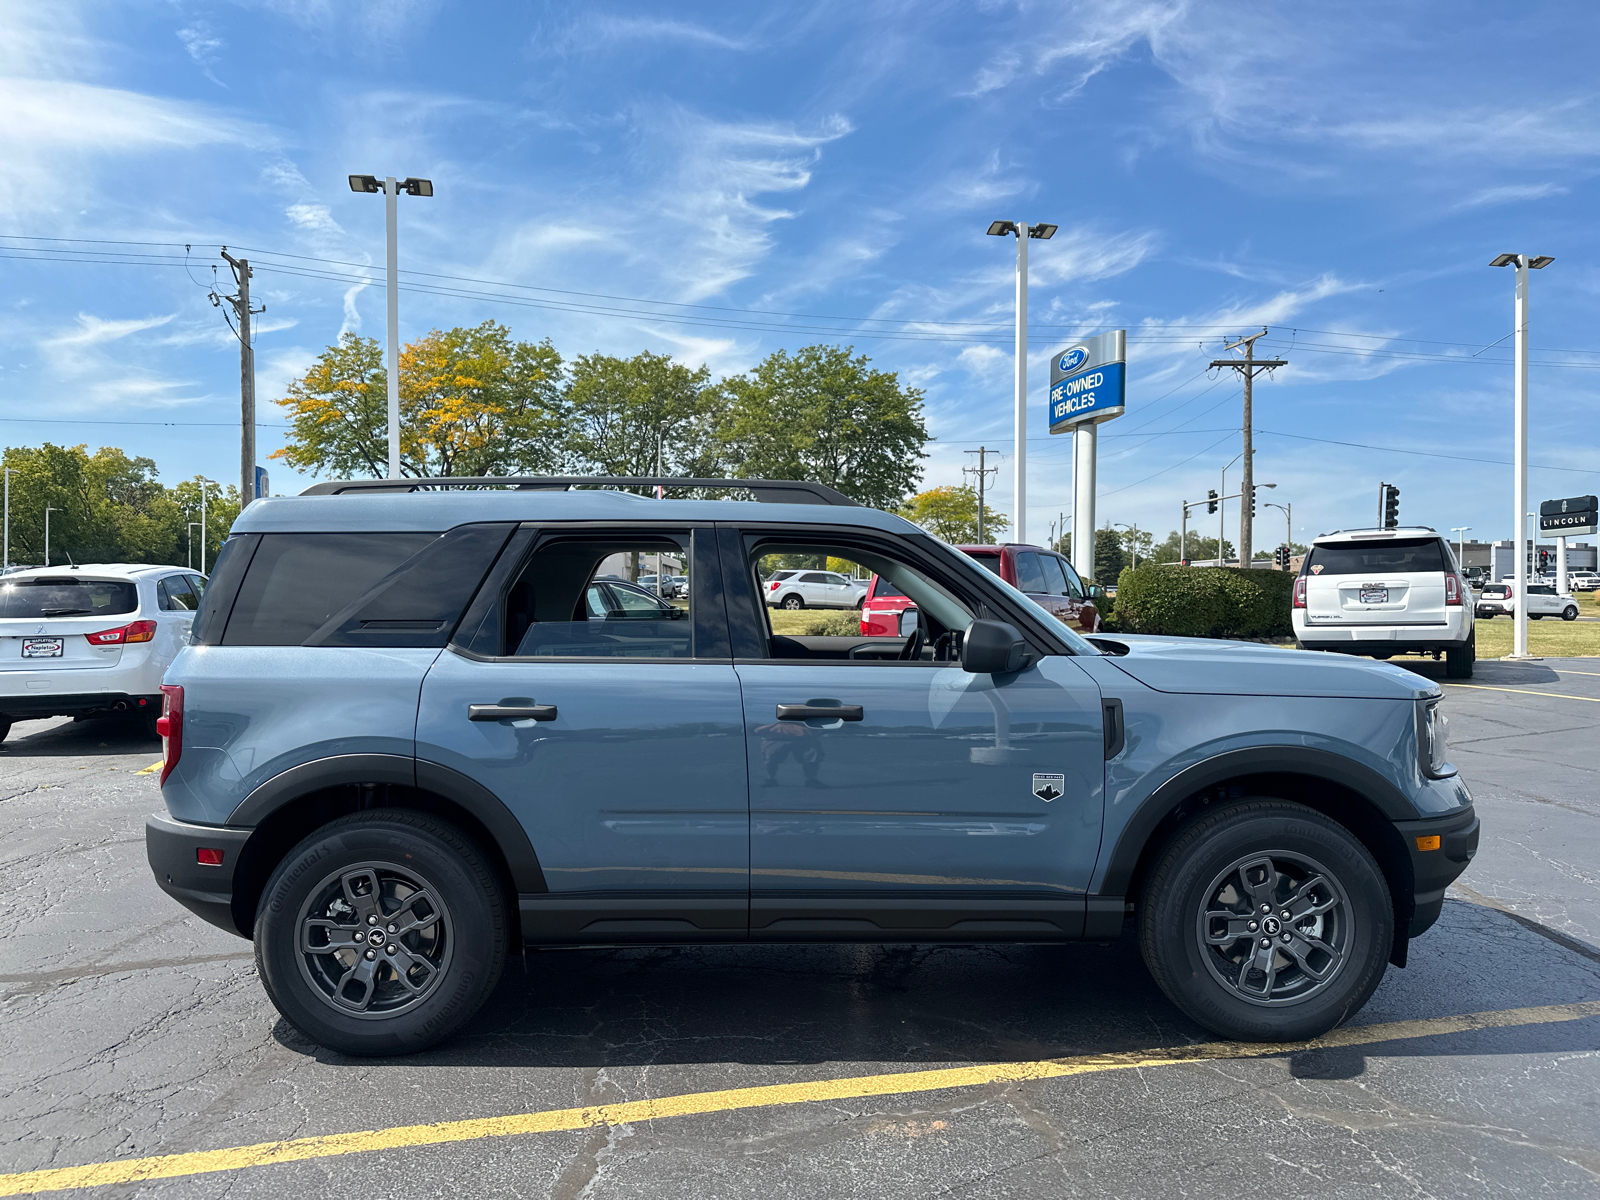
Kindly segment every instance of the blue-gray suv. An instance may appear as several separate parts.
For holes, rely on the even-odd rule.
[[[1391,665],[1250,644],[1078,634],[971,559],[899,517],[857,506],[824,486],[780,481],[524,479],[339,482],[249,506],[222,549],[191,635],[164,682],[163,813],[148,820],[147,851],[158,884],[198,915],[253,942],[261,980],[283,1017],[323,1045],[352,1054],[405,1053],[447,1037],[479,1009],[518,946],[788,942],[1037,943],[1114,938],[1131,919],[1153,978],[1193,1020],[1230,1039],[1288,1040],[1320,1034],[1356,1011],[1440,912],[1444,890],[1475,853],[1479,830],[1469,792],[1448,762],[1438,686]],[[814,635],[814,614],[769,611],[761,597],[771,574],[797,568],[879,576],[915,605],[915,630],[882,637]],[[614,489],[654,485],[733,499],[657,499]],[[638,578],[686,575],[684,596],[666,598]]]

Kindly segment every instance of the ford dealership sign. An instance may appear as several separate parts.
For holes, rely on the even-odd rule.
[[[1121,415],[1125,410],[1125,331],[1118,330],[1085,341],[1069,348],[1052,359],[1051,382],[1049,394],[1049,427],[1051,433],[1067,432],[1081,424],[1096,424]]]

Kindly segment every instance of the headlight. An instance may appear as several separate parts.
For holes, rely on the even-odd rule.
[[[1420,764],[1423,773],[1430,778],[1445,778],[1456,774],[1456,769],[1448,761],[1448,719],[1441,709],[1441,698],[1418,701],[1418,737]]]

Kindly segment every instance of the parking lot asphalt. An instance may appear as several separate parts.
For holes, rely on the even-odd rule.
[[[1482,662],[1470,683],[1445,682],[1455,760],[1474,792],[1485,829],[1481,851],[1404,970],[1391,969],[1371,1003],[1322,1047],[1282,1050],[1220,1045],[1168,1005],[1144,972],[1134,940],[1058,947],[736,947],[533,952],[514,960],[496,996],[461,1036],[419,1057],[348,1060],[309,1043],[275,1014],[256,981],[249,946],[193,918],[157,891],[144,860],[142,817],[158,806],[155,745],[110,722],[38,722],[17,726],[0,756],[0,1195],[67,1187],[66,1195],[192,1197],[305,1195],[634,1197],[785,1196],[1427,1196],[1596,1195],[1600,1177],[1600,659]],[[1442,681],[1442,663],[1415,668]]]

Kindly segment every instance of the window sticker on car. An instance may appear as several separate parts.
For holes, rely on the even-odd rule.
[[[1318,564],[1314,564],[1310,569],[1312,574],[1316,575],[1321,573],[1323,569],[1322,565]]]
[[[1050,802],[1064,794],[1065,774],[1034,773],[1033,777],[1032,794],[1046,802]]]

